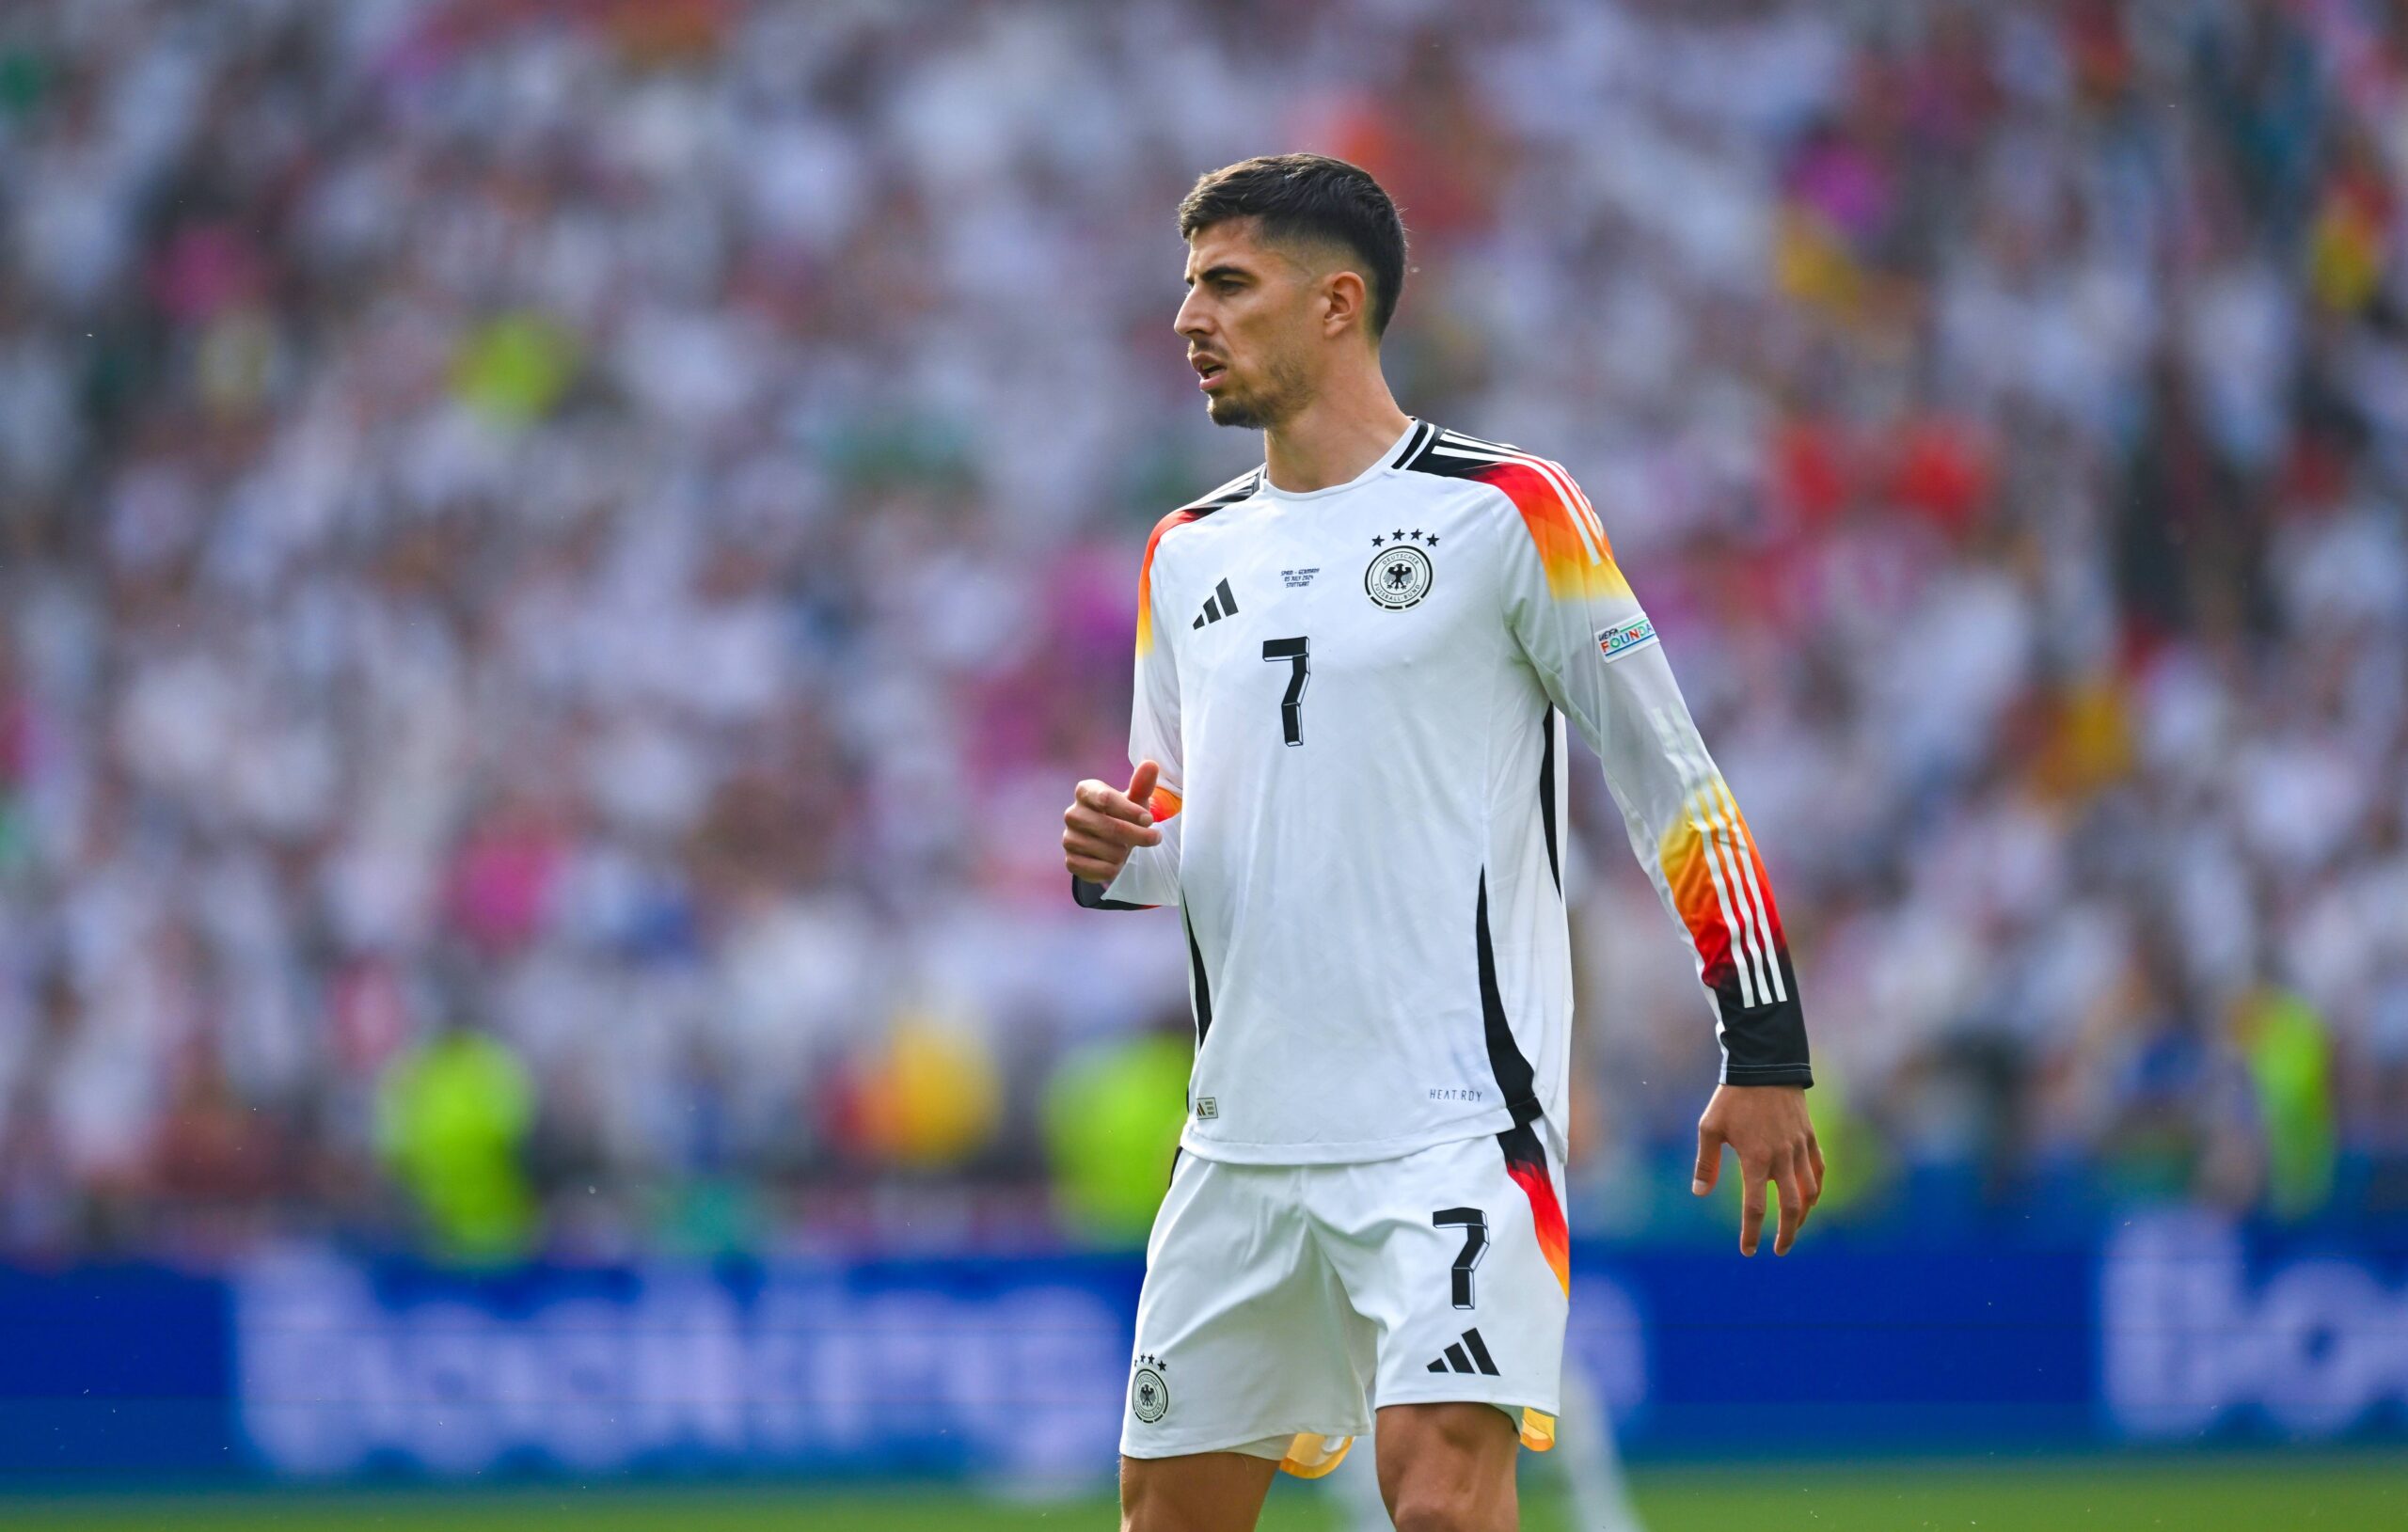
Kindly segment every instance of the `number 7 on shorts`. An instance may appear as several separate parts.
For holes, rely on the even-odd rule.
[[[1488,1247],[1487,1227],[1483,1212],[1471,1207],[1438,1210],[1433,1214],[1434,1225],[1439,1227],[1463,1226],[1465,1230],[1465,1241],[1450,1270],[1452,1306],[1457,1309],[1474,1308],[1473,1273]]]

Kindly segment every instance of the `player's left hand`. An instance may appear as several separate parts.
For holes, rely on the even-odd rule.
[[[1722,1148],[1727,1145],[1737,1155],[1743,1178],[1740,1249],[1745,1257],[1755,1255],[1766,1212],[1767,1179],[1779,1190],[1780,1208],[1774,1249],[1777,1256],[1785,1256],[1820,1193],[1825,1166],[1805,1104],[1803,1088],[1796,1085],[1721,1086],[1716,1091],[1699,1123],[1699,1145],[1692,1189],[1694,1195],[1708,1195],[1718,1181]]]

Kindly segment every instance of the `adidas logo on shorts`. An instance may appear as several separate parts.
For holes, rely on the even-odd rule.
[[[1459,1342],[1448,1345],[1441,1358],[1429,1363],[1426,1370],[1435,1373],[1481,1374],[1490,1376],[1501,1375],[1476,1327],[1463,1333]]]

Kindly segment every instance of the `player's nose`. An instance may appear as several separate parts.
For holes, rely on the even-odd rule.
[[[1200,300],[1200,289],[1190,289],[1173,319],[1175,332],[1192,342],[1209,336],[1212,326],[1206,306]]]

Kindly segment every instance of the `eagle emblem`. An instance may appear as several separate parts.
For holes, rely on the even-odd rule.
[[[1364,588],[1372,602],[1388,610],[1401,610],[1418,604],[1428,594],[1435,576],[1433,562],[1425,549],[1415,543],[1421,538],[1418,529],[1414,533],[1374,539],[1375,553],[1365,570]],[[1434,535],[1426,540],[1434,545]]]

